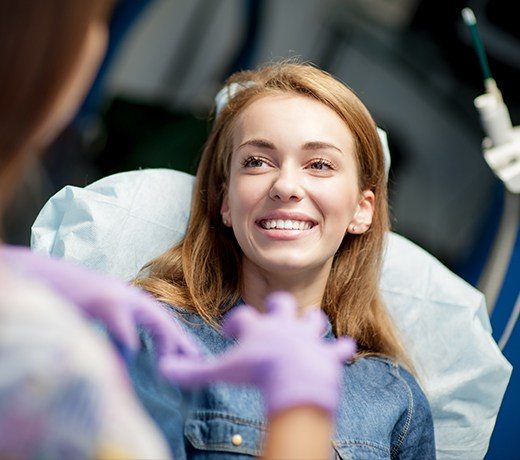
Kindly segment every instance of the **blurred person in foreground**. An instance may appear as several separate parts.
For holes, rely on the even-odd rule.
[[[206,385],[216,379],[258,385],[267,401],[276,401],[270,414],[272,436],[268,437],[264,452],[265,458],[319,458],[327,455],[336,401],[340,388],[342,362],[353,355],[353,343],[347,340],[331,344],[321,341],[323,318],[315,314],[297,316],[295,299],[287,294],[276,294],[267,300],[267,314],[251,319],[247,307],[235,310],[223,323],[226,333],[240,340],[223,361],[231,372],[226,374],[216,365],[210,372],[198,348],[161,304],[137,288],[68,263],[34,254],[25,248],[12,247],[2,243],[0,249],[0,457],[17,458],[167,458],[172,454],[160,432],[136,399],[124,366],[113,343],[133,354],[143,346],[136,328],[147,330],[152,342],[154,360],[166,378],[176,380],[170,366],[183,364],[188,371],[204,370],[204,376],[187,373],[183,380],[184,384]],[[104,54],[108,37],[107,25],[113,4],[105,0],[18,0],[0,2],[0,210],[4,210],[27,166],[51,142],[73,117],[87,92]],[[320,387],[329,395],[326,399],[314,397],[308,384],[305,396],[295,400],[287,396],[286,387],[309,376],[305,361],[311,353],[327,372]],[[296,363],[284,375],[283,385],[267,384],[263,373],[273,374],[288,353]],[[261,372],[252,372],[250,354],[263,355]],[[266,353],[258,345],[270,341],[286,354]],[[101,334],[88,322],[92,319],[104,323],[112,340]],[[288,329],[292,331],[291,338],[280,332]]]

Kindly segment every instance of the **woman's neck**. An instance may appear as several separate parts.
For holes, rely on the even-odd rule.
[[[242,297],[245,303],[251,305],[260,310],[264,309],[264,300],[268,294],[277,291],[286,291],[291,293],[296,297],[299,307],[304,310],[310,308],[320,307],[324,293],[331,267],[327,265],[317,269],[311,269],[299,272],[292,272],[282,271],[274,273],[272,272],[267,272],[259,267],[252,264],[248,261],[244,259],[243,266],[243,282]]]

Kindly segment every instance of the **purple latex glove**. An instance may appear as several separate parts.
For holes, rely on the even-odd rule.
[[[281,410],[300,405],[314,405],[333,413],[336,408],[341,387],[343,363],[354,355],[357,347],[352,339],[345,337],[332,342],[325,341],[321,338],[326,322],[325,314],[320,310],[309,311],[301,317],[297,318],[297,306],[294,297],[288,293],[278,292],[270,295],[266,300],[267,314],[262,314],[253,308],[246,305],[236,308],[225,317],[221,330],[228,338],[238,338],[238,344],[212,361],[201,363],[178,362],[168,357],[159,363],[162,373],[179,384],[187,386],[201,386],[213,381],[256,385],[263,393],[268,415]]]
[[[139,349],[140,343],[136,328],[139,324],[151,332],[156,348],[158,359],[170,355],[201,358],[198,347],[189,338],[183,330],[152,296],[139,289],[121,281],[68,262],[44,256],[33,252],[27,248],[3,245],[0,249],[0,261],[22,274],[37,279],[51,288],[58,294],[79,308],[88,316],[104,322],[112,336],[132,351]]]

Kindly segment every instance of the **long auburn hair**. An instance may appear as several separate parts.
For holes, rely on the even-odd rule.
[[[107,21],[113,0],[5,0],[0,3],[0,211],[4,208],[9,196],[22,174],[24,168],[44,146],[33,145],[35,132],[46,117],[63,87],[75,70],[79,55],[85,43],[88,29],[92,22],[100,20]]]
[[[379,284],[385,232],[389,229],[386,185],[383,154],[375,123],[364,105],[350,89],[327,73],[308,64],[284,62],[252,71],[244,71],[231,75],[226,84],[237,83],[242,87],[222,109],[218,115],[203,151],[197,172],[187,232],[183,240],[144,267],[135,283],[165,302],[196,312],[208,323],[216,327],[222,315],[240,299],[242,286],[241,272],[242,252],[231,230],[222,223],[220,208],[228,182],[232,149],[232,131],[238,115],[255,100],[265,96],[279,93],[301,95],[317,100],[332,109],[345,123],[355,139],[355,154],[358,167],[360,191],[373,190],[376,199],[372,225],[366,233],[359,235],[346,234],[334,258],[321,306],[330,319],[336,335],[350,335],[357,340],[360,354],[382,354],[395,359],[412,369],[411,364],[406,356],[381,298]]]

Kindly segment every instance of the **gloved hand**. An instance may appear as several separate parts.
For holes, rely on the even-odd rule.
[[[493,146],[489,138],[486,138],[483,143],[484,151],[484,157],[489,166],[493,171],[503,182],[505,186],[511,193],[520,194],[520,126],[516,126],[511,132],[509,141],[497,146]]]
[[[345,337],[332,342],[326,342],[321,338],[326,322],[325,314],[320,310],[309,311],[298,319],[296,302],[293,296],[287,293],[272,293],[266,300],[267,314],[262,314],[250,306],[237,307],[224,318],[222,331],[228,338],[238,338],[238,344],[212,361],[204,363],[179,362],[167,357],[158,364],[163,375],[179,384],[192,387],[203,385],[213,381],[256,385],[263,393],[268,415],[287,408],[303,405],[315,405],[333,414],[337,406],[342,377],[342,363],[354,355],[356,347],[352,339]]]
[[[139,324],[151,332],[156,348],[158,360],[166,355],[178,357],[201,357],[200,351],[183,330],[153,297],[137,288],[118,280],[65,261],[51,258],[32,252],[28,248],[4,245],[0,246],[0,261],[24,275],[34,277],[51,288],[58,294],[79,308],[88,316],[103,321],[112,335],[130,350],[135,351],[140,347],[140,342],[136,329]]]

